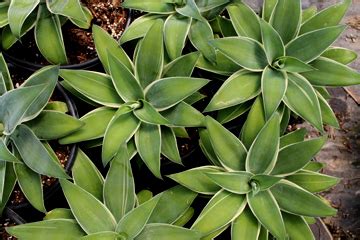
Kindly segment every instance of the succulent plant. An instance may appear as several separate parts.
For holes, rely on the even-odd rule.
[[[8,49],[31,29],[34,29],[34,36],[37,46],[41,53],[50,63],[57,64],[66,64],[68,61],[66,54],[61,28],[62,24],[65,23],[68,19],[81,28],[89,28],[92,19],[92,15],[89,9],[82,5],[79,0],[61,1],[63,0],[36,0],[32,1],[22,0],[11,0],[0,3],[0,28],[2,28],[2,48],[6,50]]]
[[[47,109],[59,109],[56,105],[63,106],[58,103],[48,103],[56,85],[58,77],[58,67],[47,67],[40,70],[32,75],[22,84],[17,89],[13,89],[13,83],[5,62],[1,54],[0,56],[0,84],[1,88],[0,95],[0,161],[1,169],[0,173],[1,181],[0,193],[1,203],[0,208],[2,212],[17,181],[25,196],[34,207],[40,211],[46,212],[44,205],[41,177],[43,175],[58,178],[68,178],[56,155],[46,140],[53,140],[64,136],[80,128],[84,123],[60,111]]]
[[[246,4],[238,1],[226,6],[236,36],[231,36],[231,31],[227,31],[226,37],[211,40],[210,44],[217,50],[218,58],[218,63],[213,66],[202,59],[198,64],[200,68],[206,69],[220,74],[231,75],[212,98],[205,111],[212,111],[219,110],[219,121],[223,123],[233,119],[245,112],[252,107],[252,117],[247,122],[262,121],[262,125],[278,110],[283,116],[283,126],[286,126],[291,111],[307,121],[320,131],[323,131],[323,123],[338,127],[338,122],[332,110],[326,100],[328,94],[325,87],[333,87],[360,84],[360,74],[346,65],[357,59],[356,53],[347,49],[330,47],[346,27],[338,24],[351,4],[351,0],[345,0],[341,3],[334,5],[315,14],[313,9],[301,12],[301,0],[290,1],[286,0],[271,1],[264,1],[262,19]]]
[[[162,29],[162,22],[160,20],[153,25],[140,43],[136,53],[134,65],[124,51],[115,40],[100,27],[94,26],[93,30],[95,43],[98,54],[108,75],[92,71],[60,70],[60,76],[64,79],[63,86],[77,96],[92,104],[104,106],[91,111],[80,119],[85,122],[85,126],[78,131],[60,140],[60,143],[65,144],[103,138],[102,145],[102,159],[104,166],[115,156],[122,144],[127,143],[134,145],[130,140],[134,138],[137,152],[154,175],[161,179],[160,168],[160,153],[177,163],[182,163],[176,141],[176,136],[172,127],[191,127],[202,126],[204,116],[189,104],[185,102],[187,98],[209,82],[205,79],[190,77],[198,57],[198,53],[192,53],[179,58],[163,67],[164,60]]]
[[[114,159],[105,180],[90,159],[80,150],[73,169],[74,184],[67,180],[61,180],[61,186],[71,209],[56,209],[49,212],[42,221],[6,228],[9,233],[20,239],[34,238],[39,239],[64,239],[64,232],[67,239],[135,239],[139,240],[146,239],[165,239],[190,240],[200,239],[201,233],[183,228],[177,225],[189,208],[197,194],[181,186],[177,186],[163,192],[141,203],[138,203],[130,164],[126,145],[122,145],[120,153]]]
[[[311,161],[314,155],[319,151],[326,141],[326,136],[304,141],[305,133],[302,129],[279,138],[280,126],[280,115],[276,112],[268,121],[257,136],[248,151],[239,139],[211,117],[206,117],[206,129],[202,130],[202,142],[206,154],[214,165],[204,166],[171,175],[169,177],[184,186],[198,193],[209,195],[214,195],[202,211],[190,229],[202,232],[206,236],[215,237],[223,231],[231,224],[232,239],[266,239],[269,233],[277,239],[315,239],[306,220],[311,221],[313,217],[334,215],[337,211],[315,194],[331,187],[337,183],[339,179],[315,172],[320,165]]]
[[[208,41],[214,39],[214,34],[210,25],[209,21],[215,18],[218,14],[222,12],[230,0],[215,0],[211,1],[197,0],[156,1],[148,0],[144,1],[138,0],[124,0],[123,7],[147,12],[149,13],[135,20],[131,25],[124,33],[121,38],[119,43],[124,43],[137,38],[142,38],[154,23],[160,19],[163,21],[164,40],[168,57],[173,60],[180,57],[188,38],[191,42],[193,46],[201,52],[205,58],[212,62],[216,62],[216,56],[215,51],[208,43]]]

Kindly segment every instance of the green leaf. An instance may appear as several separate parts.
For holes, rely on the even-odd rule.
[[[282,213],[283,215],[285,225],[288,236],[291,239],[302,239],[315,240],[315,238],[312,232],[312,231],[308,225],[305,221],[303,217],[285,213]]]
[[[250,109],[252,105],[252,103],[253,102],[249,101],[242,104],[237,105],[229,108],[223,109],[218,111],[216,119],[219,123],[224,124],[233,120],[237,118],[242,115]]]
[[[156,177],[161,179],[160,166],[161,139],[161,135],[160,126],[156,125],[149,124],[142,122],[138,130],[135,135],[135,143],[139,154],[142,159],[145,163],[149,169]]]
[[[156,1],[150,0],[126,0],[122,3],[122,7],[132,9],[148,12],[153,13],[166,14],[171,13],[175,11],[174,6],[175,6],[171,1],[167,0],[160,0]]]
[[[103,231],[105,232],[101,232],[95,233],[81,237],[80,240],[114,240],[118,239],[119,235],[118,233],[109,231]]]
[[[343,2],[333,5],[321,11],[303,23],[300,30],[300,34],[302,34],[319,29],[321,28],[334,26],[340,23],[340,22],[345,15],[352,1],[350,0],[344,0]]]
[[[256,175],[252,177],[251,178],[249,182],[250,182],[251,186],[253,189],[253,193],[256,194],[256,192],[261,191],[263,191],[270,188],[281,180],[281,177],[278,177],[269,175],[265,175],[259,174],[261,175]]]
[[[202,151],[206,157],[213,165],[217,166],[222,167],[222,166],[218,158],[215,153],[211,143],[209,132],[207,129],[199,129],[199,133],[200,137],[199,141],[199,145]]]
[[[129,141],[132,137],[138,130],[140,125],[140,121],[135,117],[131,111],[127,106],[123,106],[123,107],[119,109],[110,122],[107,127],[103,141],[102,156],[102,161],[105,166],[115,155],[118,151],[120,146],[125,143]]]
[[[1,137],[0,139],[0,161],[10,162],[17,163],[22,163],[19,159],[10,152],[5,143],[3,139]]]
[[[231,238],[234,239],[258,239],[259,234],[260,232],[261,226],[257,219],[254,216],[251,211],[248,207],[246,207],[239,217],[238,217],[232,222],[231,229]]]
[[[221,163],[225,168],[237,171],[241,171],[245,169],[245,162],[247,151],[241,141],[234,135],[215,120],[210,117],[206,117],[206,126],[209,132],[210,139],[214,150]]]
[[[301,128],[299,129],[298,129],[285,135],[280,138],[280,149],[287,146],[291,144],[293,144],[304,141],[304,139],[307,133],[307,131],[305,128]]]
[[[276,0],[264,0],[262,10],[262,17],[265,21],[269,22],[269,21],[274,10],[278,1]]]
[[[236,194],[245,194],[251,191],[250,180],[252,176],[252,174],[247,172],[219,172],[207,173],[206,171],[205,175],[215,183],[227,191]]]
[[[286,57],[281,57],[277,59],[276,60],[273,64],[273,67],[286,72],[291,72],[298,73],[312,71],[317,69],[314,68],[310,65],[303,62],[296,58],[292,57],[284,56]]]
[[[112,118],[116,112],[116,109],[113,109],[105,107],[101,107],[91,111],[79,119],[84,123],[84,126],[75,132],[70,135],[63,138],[59,140],[59,144],[69,144],[77,142],[81,142],[83,141],[97,139],[103,137],[105,133],[107,127]]]
[[[247,200],[249,205],[252,212],[261,224],[275,237],[279,239],[286,239],[286,232],[285,227],[281,213],[278,205],[273,195],[267,190],[254,194],[247,194]]]
[[[196,67],[201,69],[207,71],[222,75],[229,76],[238,71],[241,67],[232,61],[228,58],[221,52],[217,50],[215,51],[216,57],[216,63],[212,63],[205,58],[205,57],[201,55],[197,63]]]
[[[75,19],[79,21],[83,21],[86,22],[87,20],[85,15],[82,9],[82,7],[79,0],[61,1],[63,0],[47,0],[46,3],[48,8],[51,13],[61,15],[66,17]]]
[[[280,150],[276,164],[272,172],[273,175],[288,175],[297,171],[304,167],[321,149],[324,144],[325,144],[327,140],[327,136],[291,144],[285,147]]]
[[[60,180],[61,186],[73,214],[79,224],[84,230],[88,234],[95,233],[103,231],[113,231],[116,225],[116,221],[111,213],[105,206],[105,205],[92,195],[83,189],[78,186],[73,184],[66,180]],[[102,221],[98,221],[99,218]]]
[[[155,124],[164,125],[169,124],[169,121],[160,114],[152,105],[147,102],[143,100],[140,100],[141,107],[137,109],[134,109],[134,114],[137,118],[143,122],[151,124]]]
[[[346,65],[351,63],[356,60],[358,55],[357,54],[356,52],[349,49],[338,47],[333,47],[328,49],[320,56],[331,59],[339,63]]]
[[[245,102],[256,97],[260,93],[261,89],[261,75],[258,73],[250,72],[246,70],[240,70],[229,77],[223,84],[220,88],[214,95],[205,110],[206,111],[212,111],[226,108],[234,106]]]
[[[13,89],[14,88],[11,77],[7,64],[1,52],[0,55],[0,72],[2,76],[3,80],[2,80],[4,83],[6,87],[6,90],[9,91]],[[1,96],[4,92],[0,95]]]
[[[175,59],[171,62],[164,66],[163,73],[163,77],[191,77],[192,73],[197,62],[200,56],[200,52],[193,52],[179,57]]]
[[[129,70],[133,70],[133,65],[131,61],[125,52],[122,47],[120,47],[117,41],[101,27],[94,24],[92,28],[93,35],[95,46],[96,51],[99,58],[102,63],[105,70],[108,74],[110,71],[109,72],[108,52],[109,52],[123,63]]]
[[[213,46],[224,54],[228,58],[244,68],[253,71],[262,71],[268,64],[266,55],[264,50],[260,43],[254,40],[248,38],[242,37],[230,37],[226,38],[218,39],[208,42]]]
[[[169,109],[162,112],[161,113],[171,124],[177,126],[192,127],[196,127],[203,126],[205,118],[204,115],[195,108],[184,102],[180,102],[180,103],[173,107]]]
[[[199,167],[190,169],[182,172],[169,175],[168,177],[187,188],[195,192],[209,195],[217,193],[221,188],[210,179],[207,175],[207,173],[221,172],[222,170],[221,168],[213,166],[202,166],[204,167]]]
[[[235,30],[231,20],[226,18],[222,16],[216,16],[216,18],[214,21],[217,25],[218,23],[218,30],[222,35],[224,37],[228,37],[235,36],[237,35],[236,30]],[[213,29],[214,31],[214,26]]]
[[[146,34],[141,43],[136,56],[135,65],[135,75],[138,80],[143,88],[147,87],[147,86],[161,77],[164,60],[163,34],[163,20],[157,19],[156,21]]]
[[[161,195],[159,195],[147,201],[131,211],[126,214],[119,222],[115,230],[119,233],[126,233],[127,237],[130,239],[136,238],[135,237],[140,234],[146,225],[154,209],[158,203]]]
[[[8,23],[8,13],[9,3],[5,2],[1,2],[0,5],[0,27],[2,28],[8,25],[9,21]]]
[[[29,16],[35,9],[40,2],[40,0],[29,1],[25,0],[13,0],[15,1],[11,1],[9,6],[8,13],[8,20],[11,31],[15,36],[18,40],[21,36],[21,30],[23,26],[25,21]]]
[[[100,172],[86,154],[79,148],[72,170],[72,174],[75,184],[88,192],[101,201],[103,200],[103,191],[104,179]]]
[[[65,113],[67,113],[69,111],[68,107],[66,103],[61,101],[52,101],[48,102],[44,109],[45,110],[51,110],[60,112]]]
[[[1,177],[5,180],[1,180],[4,181],[2,189],[0,208],[0,213],[2,214],[5,207],[13,191],[15,184],[17,180],[14,170],[13,165],[13,163],[6,163],[6,169],[1,169],[1,174],[6,175]]]
[[[43,195],[43,190],[41,176],[35,172],[34,172],[25,165],[23,164],[14,164],[14,168],[17,179],[22,192],[33,207],[39,211],[43,212],[47,212],[46,211],[44,204]]]
[[[202,16],[198,7],[194,0],[187,0],[183,5],[177,6],[175,8],[176,12],[182,15],[195,20],[201,21],[205,21],[205,20]]]
[[[129,212],[134,208],[136,200],[134,178],[132,174],[129,157],[128,151],[126,145],[122,145],[119,149],[117,154],[111,163],[110,168],[107,174],[104,184],[104,202],[106,206],[111,212],[115,218],[117,223]]]
[[[247,117],[246,121],[243,126],[241,132],[241,140],[246,147],[248,150],[258,134],[265,124],[266,120],[265,119],[265,114],[263,108],[262,96],[258,96],[254,102]]]
[[[284,97],[287,89],[287,74],[283,72],[275,70],[269,67],[266,67],[262,75],[261,80],[262,95],[263,97],[264,110],[266,119],[269,119],[278,108]]]
[[[301,21],[301,0],[294,0],[290,1],[286,0],[278,0],[274,10],[271,16],[270,21],[271,24],[281,37],[285,45],[292,40],[298,33],[300,27]]]
[[[305,78],[300,75],[288,74],[288,87],[284,99],[285,104],[295,113],[300,116],[314,126],[320,131],[322,131],[322,124],[321,112],[319,103],[318,98],[315,91],[310,83]]]
[[[144,229],[135,239],[136,240],[145,240],[150,239],[165,240],[169,239],[180,240],[200,240],[202,236],[200,233],[184,228],[176,226],[165,224],[147,224]]]
[[[141,191],[137,193],[137,200],[139,205],[140,205],[151,199],[153,197],[153,193],[149,190],[141,190]]]
[[[303,9],[302,14],[302,23],[306,22],[308,20],[314,16],[317,12],[317,6],[313,6],[315,5],[311,6],[305,9]],[[301,29],[300,30],[301,32]]]
[[[318,172],[323,169],[326,165],[325,163],[315,162],[316,161],[311,161],[302,169],[305,170],[306,170],[314,172]]]
[[[307,72],[301,74],[312,84],[318,86],[345,86],[356,85],[360,83],[360,74],[356,71],[350,68],[345,65],[341,64],[329,59],[323,58],[319,58],[311,63],[312,66],[318,70]]]
[[[286,179],[296,184],[306,190],[313,193],[325,191],[339,183],[340,179],[323,174],[313,172],[309,171],[302,171],[297,173],[296,173],[287,177]]]
[[[42,94],[50,90],[46,84],[42,84],[34,86],[27,87],[23,87],[9,91],[0,98],[0,121],[4,124],[4,129],[3,134],[10,135],[20,123],[26,120],[26,118],[34,118],[36,115],[30,116],[26,114],[31,112],[28,112],[36,107],[40,113],[42,106],[40,104]],[[14,99],[20,99],[21,97],[22,101],[17,101]]]
[[[148,86],[145,90],[145,94],[146,100],[150,103],[156,108],[160,110],[165,110],[175,105],[183,100],[187,97],[194,93],[207,84],[210,81],[205,79],[200,78],[180,77],[172,77],[160,79],[154,82]]]
[[[93,18],[92,12],[86,7],[82,5],[80,5],[81,7],[81,11],[82,11],[84,15],[84,19],[82,20],[78,20],[73,18],[69,18],[70,21],[74,24],[80,28],[87,29],[89,29],[91,27],[91,23]]]
[[[56,219],[52,220],[49,220],[31,223],[23,224],[17,226],[5,228],[7,232],[12,235],[19,239],[33,239],[44,240],[48,239],[57,240],[64,240],[64,233],[66,233],[66,238],[69,240],[76,240],[85,235],[80,226],[76,222],[75,220],[63,219]]]
[[[298,215],[302,215],[306,216],[317,217],[334,216],[337,211],[326,203],[320,198],[290,182],[283,179],[282,181],[273,187],[272,187],[271,191],[279,205],[281,209],[287,212],[292,213]]]
[[[151,216],[148,223],[165,223],[172,224],[184,214],[190,206],[198,194],[182,186],[178,185],[163,192],[160,199]]]
[[[300,36],[289,42],[286,48],[286,52],[287,56],[291,56],[297,58],[303,62],[307,63],[315,59],[321,55],[341,34],[344,30],[346,26],[340,25],[339,26],[329,27],[324,28],[307,33]]]
[[[67,219],[71,220],[75,218],[74,217],[70,209],[60,208],[56,208],[46,213],[45,218],[44,216],[43,220],[50,220],[63,219]]]
[[[270,24],[265,21],[261,20],[260,22],[262,39],[267,57],[268,60],[271,65],[275,59],[281,57],[285,55],[285,48],[282,40],[280,36],[276,31]]]
[[[234,194],[224,191],[220,191],[216,194],[212,198],[204,208],[192,226],[191,229],[202,233],[206,236],[220,229],[232,221],[241,214],[244,209],[246,205],[246,200],[245,195],[240,195]]]
[[[66,136],[74,132],[83,126],[84,126],[84,123],[77,119],[73,117],[63,113],[56,111],[43,110],[35,119],[30,121],[25,124],[30,127],[35,134],[39,139],[45,140],[49,140],[58,139]]]
[[[182,163],[179,151],[175,134],[172,128],[166,127],[162,127],[161,130],[161,153],[165,156],[170,160],[178,164],[182,164]]]
[[[12,140],[20,154],[22,159],[27,166],[37,173],[58,178],[68,178],[68,176],[65,172],[63,168],[58,161],[54,161],[49,153],[42,143],[37,139],[35,135],[31,130],[31,129],[24,125],[19,125],[11,136]]]
[[[117,107],[123,102],[115,89],[110,77],[105,74],[91,71],[83,70],[68,70],[62,69],[60,71],[60,75],[64,80],[68,84],[82,95],[87,98],[99,104],[111,107]]]
[[[146,14],[134,20],[129,27],[126,28],[120,39],[120,44],[122,44],[135,39],[142,38],[148,31],[157,19],[163,17],[162,15],[154,14],[155,15],[150,14]]]
[[[67,57],[61,29],[61,24],[58,16],[50,13],[45,4],[39,4],[39,10],[38,15],[35,27],[35,40],[39,50],[44,57],[51,63],[56,64],[64,64],[68,63]]]
[[[248,37],[254,40],[261,41],[261,32],[259,19],[255,12],[247,5],[244,3],[240,2],[236,2],[236,3],[230,5],[226,8],[229,14],[231,21],[238,36]]]
[[[180,226],[182,227],[186,225],[192,218],[193,217],[195,212],[194,208],[190,207],[177,221],[172,224],[176,226]]]
[[[200,21],[193,19],[191,23],[190,29],[188,35],[189,39],[194,47],[201,52],[204,57],[211,62],[216,62],[216,56],[215,51],[213,47],[209,45],[209,41],[213,40],[214,38],[213,32],[211,27],[209,23],[206,21]]]
[[[318,97],[321,110],[322,117],[324,124],[327,124],[336,128],[339,129],[340,127],[336,116],[328,102],[326,101],[322,95],[318,93]]]
[[[280,124],[280,135],[283,135],[287,130],[289,123],[291,115],[291,110],[288,108],[287,108],[285,104],[281,104],[279,109],[278,110],[278,111],[282,116]]]
[[[125,102],[132,101],[136,101],[144,98],[144,94],[139,82],[137,81],[135,77],[127,67],[118,59],[115,56],[108,52],[108,58],[109,70],[111,77],[113,83],[117,92]]]
[[[279,126],[280,121],[278,113],[275,113],[268,121],[264,126],[255,139],[250,148],[246,160],[246,170],[255,174],[264,173],[270,173],[273,168],[274,168],[278,154],[279,148],[279,135],[280,131]]]

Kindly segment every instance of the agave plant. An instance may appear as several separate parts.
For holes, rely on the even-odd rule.
[[[187,103],[185,99],[207,84],[209,80],[190,77],[199,55],[195,53],[186,55],[175,60],[163,67],[164,56],[163,49],[162,24],[161,20],[152,26],[139,46],[133,64],[123,50],[109,34],[99,27],[94,26],[93,30],[95,43],[99,57],[105,69],[110,75],[90,71],[60,70],[60,76],[64,79],[63,86],[87,102],[104,105],[87,114],[81,118],[86,124],[83,128],[71,135],[60,140],[60,143],[65,144],[98,139],[102,140],[102,159],[104,166],[115,156],[122,144],[127,143],[131,144],[131,139],[135,140],[136,150],[147,166],[156,177],[161,178],[160,169],[160,153],[177,163],[181,163],[181,159],[178,151],[175,134],[172,127],[194,127],[202,125],[204,116],[197,110]]]
[[[120,152],[115,158],[105,179],[87,156],[80,150],[73,169],[74,183],[67,180],[61,180],[61,186],[71,209],[56,209],[49,212],[43,221],[6,228],[9,233],[20,239],[64,239],[64,233],[67,239],[137,239],[163,239],[192,240],[200,239],[201,233],[183,228],[177,225],[181,222],[197,194],[181,186],[177,186],[159,194],[148,200],[138,204],[130,163],[128,159],[126,146],[122,145]]]
[[[207,130],[203,129],[202,142],[206,154],[214,165],[204,166],[171,175],[169,177],[184,186],[198,193],[210,195],[214,195],[204,208],[191,228],[211,237],[215,237],[231,225],[232,239],[268,239],[269,233],[277,239],[315,239],[306,221],[313,221],[313,217],[333,215],[337,212],[315,193],[328,189],[337,183],[338,179],[315,172],[319,169],[319,164],[311,161],[314,155],[319,151],[326,141],[326,137],[322,137],[304,141],[305,131],[299,130],[279,138],[280,126],[280,115],[276,112],[265,125],[255,139],[248,151],[239,139],[212,118],[206,116],[206,124]]]
[[[0,3],[0,26],[2,28],[2,48],[6,50],[8,49],[30,30],[34,28],[34,36],[37,46],[41,53],[50,63],[57,64],[66,64],[68,61],[66,54],[61,28],[62,24],[69,20],[81,28],[89,28],[92,19],[92,15],[89,9],[82,5],[79,0],[64,1],[58,0],[48,0],[44,1],[36,0],[31,1],[23,0],[11,0]]]
[[[58,105],[63,108],[61,104],[55,102],[48,103],[56,85],[58,77],[58,67],[47,67],[40,70],[28,78],[19,88],[13,90],[13,84],[6,64],[1,54],[0,57],[0,87],[0,164],[1,168],[0,175],[1,180],[0,195],[1,202],[0,207],[1,213],[4,208],[13,190],[15,183],[17,182],[28,201],[37,209],[44,212],[46,211],[44,206],[41,175],[51,176],[57,178],[69,178],[56,156],[56,155],[46,140],[52,140],[61,138],[74,131],[78,130],[84,123],[60,111]]]
[[[214,34],[210,25],[209,21],[213,19],[222,12],[230,0],[215,0],[211,1],[199,0],[181,0],[169,1],[163,0],[159,1],[145,0],[147,1],[137,0],[125,0],[122,6],[126,8],[134,9],[147,12],[149,13],[135,20],[122,36],[120,40],[122,44],[131,40],[143,37],[150,28],[158,19],[162,19],[163,23],[164,40],[168,57],[172,60],[180,57],[188,38],[191,42],[193,46],[201,52],[205,58],[214,63],[216,60],[215,50],[207,42],[214,39]]]
[[[206,109],[207,112],[219,110],[218,120],[223,123],[233,119],[252,107],[253,117],[247,122],[257,122],[262,121],[261,126],[278,109],[284,116],[284,126],[286,126],[290,115],[290,111],[303,118],[320,131],[323,131],[323,123],[338,127],[338,122],[332,110],[326,100],[328,94],[325,87],[347,86],[360,83],[360,74],[345,65],[357,59],[356,53],[347,49],[330,47],[346,27],[338,24],[351,4],[350,0],[334,5],[315,14],[313,9],[302,12],[300,0],[289,1],[285,0],[272,1],[268,0],[264,2],[262,19],[249,7],[244,3],[238,1],[226,7],[237,36],[231,36],[231,31],[223,38],[219,38],[209,42],[217,50],[221,57],[217,65],[213,66],[203,60],[199,62],[200,68],[211,70],[220,74],[231,75],[212,98]],[[248,131],[245,126],[243,131]]]

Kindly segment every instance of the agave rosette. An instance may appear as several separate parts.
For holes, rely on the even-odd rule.
[[[164,34],[164,40],[167,56],[172,60],[180,57],[188,38],[193,46],[202,53],[205,58],[212,62],[216,62],[216,57],[215,50],[207,42],[214,39],[214,34],[209,22],[217,17],[230,2],[229,0],[215,0],[211,1],[197,0],[181,0],[171,1],[163,0],[159,1],[145,0],[125,0],[122,7],[148,12],[149,13],[135,20],[124,33],[120,40],[121,44],[135,39],[142,38],[157,19],[162,19],[164,22],[163,28]]]
[[[90,71],[60,70],[60,76],[64,79],[63,86],[78,96],[91,104],[105,106],[96,109],[80,118],[85,122],[85,126],[77,132],[59,141],[63,144],[92,140],[100,141],[102,145],[102,158],[104,166],[115,156],[122,144],[128,143],[130,149],[134,149],[133,153],[137,152],[154,175],[161,179],[160,168],[160,153],[177,163],[181,163],[181,158],[177,146],[176,136],[173,127],[193,127],[202,126],[204,117],[201,113],[186,102],[188,97],[192,95],[209,82],[205,79],[190,77],[199,55],[198,53],[192,53],[178,58],[164,66],[164,55],[162,30],[163,24],[159,19],[149,30],[137,48],[134,65],[124,51],[113,38],[97,25],[93,29],[95,42],[99,57],[106,71],[110,75]]]
[[[331,216],[336,214],[336,210],[315,194],[333,186],[338,182],[337,178],[318,173],[322,166],[321,164],[311,161],[314,155],[319,151],[326,141],[326,136],[304,141],[305,131],[302,129],[279,138],[280,126],[280,115],[276,112],[264,126],[255,139],[248,151],[239,139],[214,119],[206,116],[206,129],[201,130],[201,144],[205,154],[214,165],[204,166],[171,175],[169,177],[184,186],[200,194],[214,195],[202,211],[190,229],[202,232],[206,236],[216,237],[231,225],[232,239],[267,239],[269,234],[279,239],[315,239],[308,225],[313,222],[315,217]]]
[[[347,49],[330,47],[346,28],[338,24],[351,4],[350,0],[331,6],[317,13],[311,8],[302,12],[300,0],[290,1],[286,0],[270,1],[265,1],[261,18],[249,7],[244,3],[238,1],[226,7],[237,36],[228,36],[213,40],[209,43],[218,51],[220,56],[218,64],[212,67],[202,59],[198,67],[218,73],[228,75],[232,74],[213,97],[205,111],[212,111],[219,110],[218,120],[223,123],[231,120],[245,112],[251,107],[255,117],[248,120],[250,122],[261,118],[263,123],[277,110],[283,115],[283,126],[286,126],[290,115],[290,111],[303,118],[322,132],[324,123],[338,128],[338,123],[334,114],[326,100],[329,95],[324,87],[332,87],[354,85],[360,83],[360,74],[346,65],[355,60],[357,56],[355,52]]]
[[[0,28],[2,28],[2,34],[1,45],[3,49],[7,50],[30,30],[34,28],[34,37],[39,50],[44,57],[50,62],[56,64],[65,64],[68,62],[62,35],[61,27],[68,19],[81,28],[89,28],[92,18],[91,11],[81,4],[80,0],[63,1],[61,0],[48,0],[44,1],[36,0],[32,1],[20,0],[11,0],[0,3]]]
[[[43,191],[41,175],[50,176],[56,178],[69,178],[59,161],[54,151],[46,141],[58,139],[77,130],[84,125],[82,122],[75,118],[66,114],[67,110],[66,104],[59,102],[48,102],[51,96],[57,83],[59,69],[55,66],[47,67],[36,72],[32,75],[22,84],[17,89],[13,89],[13,83],[6,64],[1,54],[0,57],[0,84],[1,88],[0,93],[0,164],[1,168],[0,175],[1,180],[0,195],[1,202],[0,207],[0,213],[4,208],[12,192],[16,182],[17,182],[28,201],[39,211],[46,212],[43,197]]]
[[[44,239],[64,239],[64,233],[67,239],[88,239],[135,239],[139,240],[146,239],[166,239],[170,236],[180,240],[199,240],[201,236],[199,232],[183,228],[179,222],[188,222],[182,220],[197,194],[181,186],[175,186],[153,197],[148,198],[140,202],[135,193],[135,186],[126,146],[122,146],[121,151],[115,158],[105,179],[87,156],[80,149],[73,170],[74,184],[67,180],[61,180],[61,186],[69,205],[71,209],[55,209],[47,213],[43,221],[25,224],[13,227],[7,228],[7,232],[20,239],[35,238],[40,240]]]

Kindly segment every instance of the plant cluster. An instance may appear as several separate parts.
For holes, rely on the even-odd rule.
[[[0,156],[8,172],[8,164],[13,164],[23,172],[26,167],[38,173],[60,178],[60,183],[70,209],[56,209],[47,213],[43,221],[7,228],[8,232],[21,239],[62,239],[65,231],[68,239],[175,239],[180,240],[213,239],[229,229],[233,239],[314,239],[309,225],[315,222],[317,217],[333,216],[337,211],[317,193],[335,186],[339,180],[319,172],[324,166],[313,159],[327,141],[324,124],[337,128],[339,124],[327,100],[331,97],[326,88],[360,84],[360,74],[346,65],[357,59],[357,54],[351,50],[331,46],[346,28],[339,23],[352,2],[347,0],[318,12],[314,7],[302,11],[300,0],[264,0],[261,14],[257,13],[240,0],[179,0],[124,0],[123,7],[144,11],[145,15],[135,20],[117,42],[103,29],[95,25],[92,29],[96,50],[104,71],[59,69],[55,67],[47,67],[36,73],[17,89],[12,91],[8,71],[2,71],[3,94],[0,98],[0,120],[3,126]],[[148,191],[135,192],[136,181],[132,169],[137,155],[155,177],[162,179],[161,166],[162,156],[179,165],[183,164],[177,141],[179,137],[186,138],[190,129],[198,132],[202,157],[208,160],[204,165],[202,159],[191,159],[198,166],[166,176],[178,185],[154,196]],[[60,130],[50,122],[49,110],[44,110],[59,75],[61,79],[60,84],[72,94],[93,109]],[[104,167],[108,167],[105,179],[85,153],[79,150],[72,172],[73,183],[67,180],[68,176],[55,165],[48,148],[38,140],[56,139],[62,144],[80,143],[85,147],[101,147],[101,160]],[[286,132],[290,119],[300,117],[318,130],[320,137],[305,140],[306,129]],[[17,175],[21,188],[26,193],[25,186],[30,177]],[[203,208],[193,203],[195,199],[211,198]],[[43,152],[27,155],[30,146]],[[35,193],[28,200],[36,207]],[[21,101],[13,101],[19,94],[23,96]],[[237,125],[229,131],[226,126]],[[57,132],[49,136],[41,134]],[[52,116],[59,122],[60,117]],[[135,47],[129,50],[132,43]]]

